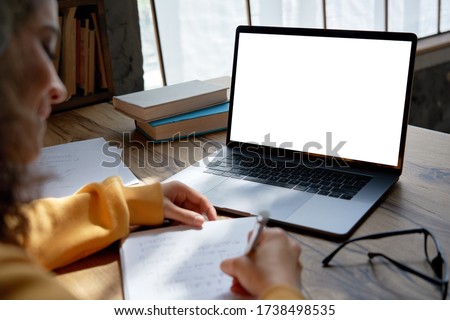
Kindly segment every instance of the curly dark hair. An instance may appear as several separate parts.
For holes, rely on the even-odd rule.
[[[26,236],[27,227],[28,227],[26,218],[20,207],[20,192],[25,184],[22,178],[25,177],[26,168],[15,165],[11,165],[0,163],[1,167],[0,176],[0,241],[5,243],[18,244],[22,243]]]
[[[0,54],[5,50],[11,37],[26,20],[35,12],[38,1],[34,0],[2,0],[0,3]]]
[[[10,85],[11,79],[15,77],[6,71],[10,62],[7,55],[9,43],[20,28],[32,15],[40,1],[34,0],[0,0],[0,7],[0,242],[20,244],[26,235],[27,227],[26,218],[20,206],[31,199],[31,192],[40,180],[37,176],[33,177],[27,165],[20,161],[20,157],[27,152],[27,137],[21,126],[26,125],[24,113],[15,102],[14,93]]]

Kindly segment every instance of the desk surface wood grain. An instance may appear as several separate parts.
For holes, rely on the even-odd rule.
[[[330,267],[322,268],[321,260],[338,245],[334,242],[296,233],[290,233],[302,246],[301,260],[303,265],[302,288],[307,298],[314,299],[440,299],[440,292],[437,287],[398,269],[380,258],[376,258],[369,262],[367,252],[381,252],[431,275],[432,271],[425,261],[422,235],[414,235],[374,241],[366,241],[352,245],[342,251],[334,258]],[[403,173],[398,182],[383,199],[379,205],[353,235],[358,236],[378,232],[419,227],[426,227],[435,234],[441,244],[445,260],[450,262],[450,135],[415,127],[409,125]],[[134,121],[118,112],[108,102],[52,115],[49,120],[45,141],[46,146],[93,138],[101,137],[123,148],[123,160],[142,181],[162,180],[168,177],[212,152],[225,141],[225,131],[193,139],[154,145],[135,130]],[[118,248],[120,243],[115,243],[101,251],[56,271],[58,279],[78,297],[86,299],[123,299]]]

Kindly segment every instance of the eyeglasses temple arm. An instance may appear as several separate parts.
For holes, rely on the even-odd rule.
[[[447,281],[442,280],[438,280],[420,272],[394,260],[383,254],[379,253],[375,253],[369,252],[368,255],[369,259],[371,259],[374,257],[378,256],[382,257],[390,262],[400,269],[407,272],[411,273],[421,278],[434,284],[441,285],[445,283]]]
[[[322,265],[327,267],[329,263],[332,259],[342,248],[348,244],[356,241],[365,240],[369,240],[378,239],[386,237],[401,235],[405,234],[418,233],[423,233],[425,229],[421,228],[417,228],[419,229],[413,229],[397,231],[387,232],[374,234],[360,237],[352,239],[350,239],[342,243],[332,252],[326,257],[322,260]]]

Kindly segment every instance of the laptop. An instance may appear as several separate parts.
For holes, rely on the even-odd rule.
[[[387,192],[398,180],[402,172],[417,39],[413,33],[313,29],[255,26],[239,26],[236,31],[233,67],[231,79],[229,120],[226,142],[222,149],[172,176],[167,180],[178,180],[202,192],[218,210],[245,216],[268,210],[271,223],[290,230],[336,240],[348,238],[373,210]]]

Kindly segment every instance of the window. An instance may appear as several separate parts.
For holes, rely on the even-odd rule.
[[[152,11],[150,0],[138,0],[138,6],[140,25],[141,38],[143,58],[144,82],[145,89],[163,86],[163,83],[160,60],[158,54],[158,48],[154,30]]]
[[[440,8],[440,30],[438,31],[443,32],[450,31],[450,0],[441,0],[440,3],[441,3]]]
[[[438,0],[388,0],[388,30],[393,31],[407,31],[416,33],[419,38],[432,35],[438,33]]]
[[[146,89],[196,79],[208,79],[231,74],[231,69],[234,41],[234,30],[238,24],[288,26],[318,28],[404,31],[413,32],[421,38],[450,31],[450,0],[277,0],[141,0],[137,0],[141,25],[141,33],[144,61],[144,80]]]
[[[249,0],[250,6],[252,25],[292,26],[301,27],[320,28],[324,28],[323,9],[323,0],[282,0],[278,1],[264,0]]]

